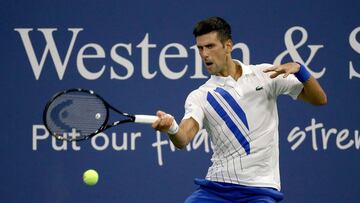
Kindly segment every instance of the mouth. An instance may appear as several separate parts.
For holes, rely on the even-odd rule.
[[[206,66],[211,66],[213,63],[214,62],[205,62]]]

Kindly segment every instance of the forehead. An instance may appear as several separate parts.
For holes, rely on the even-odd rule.
[[[218,37],[218,33],[214,31],[197,37],[196,38],[196,44],[199,46],[203,46],[208,44],[221,43],[221,42]]]

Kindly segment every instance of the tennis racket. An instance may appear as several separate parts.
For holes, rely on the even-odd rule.
[[[77,89],[69,89],[55,94],[48,102],[43,113],[43,122],[50,134],[60,140],[75,141],[79,141],[88,139],[101,132],[109,128],[120,124],[133,122],[138,123],[150,124],[156,121],[159,117],[150,115],[133,115],[119,111],[110,105],[101,97],[91,90],[88,90],[79,88]],[[113,122],[109,121],[110,110],[115,112],[123,119],[118,119]]]

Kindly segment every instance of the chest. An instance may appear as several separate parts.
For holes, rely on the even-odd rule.
[[[270,86],[258,78],[253,76],[249,76],[237,81],[233,80],[229,80],[222,84],[217,85],[211,88],[207,91],[204,106],[206,116],[210,125],[221,125],[224,123],[229,122],[239,126],[248,131],[259,128],[261,124],[272,118],[273,112],[275,108],[275,101],[269,96]]]

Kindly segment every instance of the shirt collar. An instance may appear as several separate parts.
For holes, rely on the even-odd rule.
[[[214,81],[216,83],[221,84],[219,85],[224,86],[227,82],[232,81],[234,81],[235,82],[233,78],[231,78],[231,76],[224,77],[222,76],[211,75],[211,77],[210,79]],[[245,75],[249,75],[249,74],[253,73],[249,65],[246,65],[241,62],[241,61],[233,59],[233,60],[241,65],[242,71],[242,75],[239,79]]]

